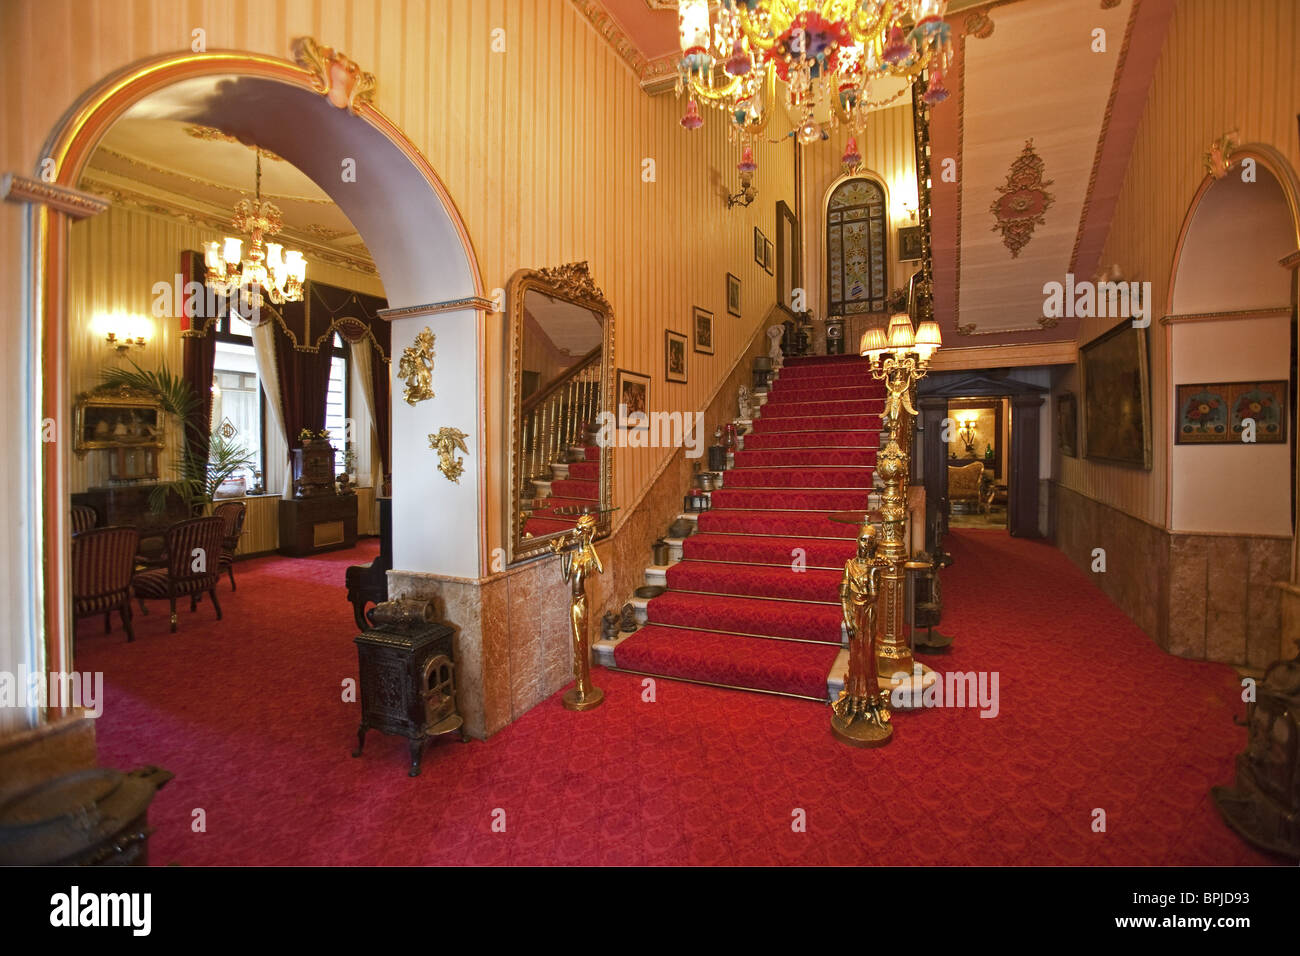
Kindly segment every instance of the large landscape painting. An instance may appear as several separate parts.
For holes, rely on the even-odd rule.
[[[1080,351],[1080,369],[1084,406],[1084,454],[1085,458],[1151,470],[1151,442],[1147,329],[1134,327],[1129,319],[1118,326],[1084,346]]]

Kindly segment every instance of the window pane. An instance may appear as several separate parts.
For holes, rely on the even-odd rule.
[[[259,463],[262,457],[262,443],[259,383],[253,346],[219,341],[215,345],[214,373],[213,377],[211,431],[217,431],[246,448]],[[250,486],[254,483],[250,468],[245,473]]]
[[[345,359],[335,356],[332,360],[326,406],[325,427],[330,433],[330,441],[337,453],[335,459],[336,475],[345,472],[344,456],[346,435],[347,383],[347,365]]]
[[[232,311],[228,315],[226,320],[227,324],[227,331],[231,334],[251,338],[251,324],[244,320],[236,313]]]

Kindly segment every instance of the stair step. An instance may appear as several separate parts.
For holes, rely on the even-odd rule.
[[[755,536],[701,532],[684,541],[683,550],[684,560],[698,561],[728,562],[737,564],[793,566],[797,558],[802,560],[805,567],[833,569],[842,569],[845,562],[855,554],[856,543],[853,538],[833,539],[781,536]]]
[[[840,645],[844,638],[842,612],[839,606],[817,605],[794,601],[763,600],[739,597],[722,598],[686,592],[670,591],[649,601],[646,609],[647,623],[721,633],[778,637],[788,640]]]
[[[698,593],[834,604],[839,605],[838,591],[843,571],[813,569],[797,572],[790,566],[739,565],[716,562],[684,560],[666,570],[665,578],[667,586],[674,591],[692,591]]]

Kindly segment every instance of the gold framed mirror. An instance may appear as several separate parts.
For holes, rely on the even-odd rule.
[[[552,539],[573,527],[584,510],[597,514],[596,538],[609,534],[613,473],[612,448],[597,442],[601,414],[612,407],[614,311],[592,279],[585,261],[548,269],[516,271],[506,289],[506,304],[510,327],[510,470],[507,507],[507,561],[512,563],[547,552]]]

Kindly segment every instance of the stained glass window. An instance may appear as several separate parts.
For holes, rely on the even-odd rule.
[[[827,249],[828,315],[846,315],[886,311],[888,280],[886,253],[886,206],[884,190],[877,182],[862,177],[844,181],[833,191],[827,209]]]

